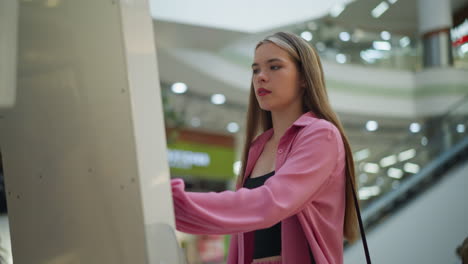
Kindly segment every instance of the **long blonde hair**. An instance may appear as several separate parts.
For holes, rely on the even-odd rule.
[[[339,118],[333,110],[329,102],[325,84],[324,76],[320,59],[315,50],[303,39],[293,34],[284,32],[278,32],[257,43],[255,50],[264,43],[273,43],[288,52],[291,58],[296,64],[298,70],[304,79],[306,83],[303,99],[303,113],[311,111],[319,118],[324,119],[334,124],[340,131],[344,145],[346,154],[346,203],[344,227],[344,236],[348,242],[354,242],[359,237],[356,212],[353,197],[353,185],[356,186],[354,164],[351,148]],[[252,81],[251,83],[248,110],[247,112],[246,135],[242,158],[242,166],[237,181],[237,188],[241,185],[244,177],[250,145],[254,138],[258,134],[272,128],[272,120],[271,113],[260,108],[256,99]]]

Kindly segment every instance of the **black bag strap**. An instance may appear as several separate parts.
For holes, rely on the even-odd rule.
[[[354,186],[353,181],[350,180],[352,186],[353,192],[354,201],[357,214],[359,222],[360,231],[362,238],[362,240],[366,257],[366,260],[368,264],[371,264],[371,261],[366,238],[364,229],[361,217],[358,200],[357,199]]]

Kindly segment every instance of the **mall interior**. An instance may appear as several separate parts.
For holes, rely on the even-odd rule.
[[[318,52],[322,62],[330,102],[343,124],[352,148],[361,212],[372,262],[380,264],[391,263],[468,263],[468,245],[462,246],[468,235],[468,16],[468,0],[301,0],[279,1],[99,0],[0,0],[0,264],[157,263],[217,264],[226,263],[230,235],[191,234],[175,231],[169,178],[182,178],[190,192],[218,192],[234,190],[245,140],[247,107],[252,74],[251,66],[256,44],[267,36],[279,31],[291,32],[303,38]],[[363,244],[359,241],[352,244],[344,243],[344,263],[365,263]]]

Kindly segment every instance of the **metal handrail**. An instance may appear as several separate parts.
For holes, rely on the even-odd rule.
[[[409,191],[415,186],[417,186],[427,178],[432,176],[437,170],[439,168],[457,156],[461,152],[468,148],[468,137],[467,137],[459,143],[450,149],[444,152],[438,157],[425,166],[421,171],[402,183],[399,188],[389,192],[379,198],[378,198],[363,210],[362,215],[363,220],[366,224],[370,218],[375,217],[378,213],[383,211],[391,204],[399,199],[403,195]]]

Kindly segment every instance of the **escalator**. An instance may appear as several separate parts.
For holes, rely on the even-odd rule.
[[[455,104],[445,113],[427,120],[420,131],[392,144],[387,150],[370,158],[363,163],[356,164],[357,168],[375,167],[374,173],[366,175],[367,181],[359,187],[362,217],[366,229],[371,256],[374,263],[460,263],[455,253],[456,249],[468,235],[468,181],[468,134],[466,130],[468,123],[468,94]],[[361,243],[345,246],[345,263],[363,263],[365,259]]]

